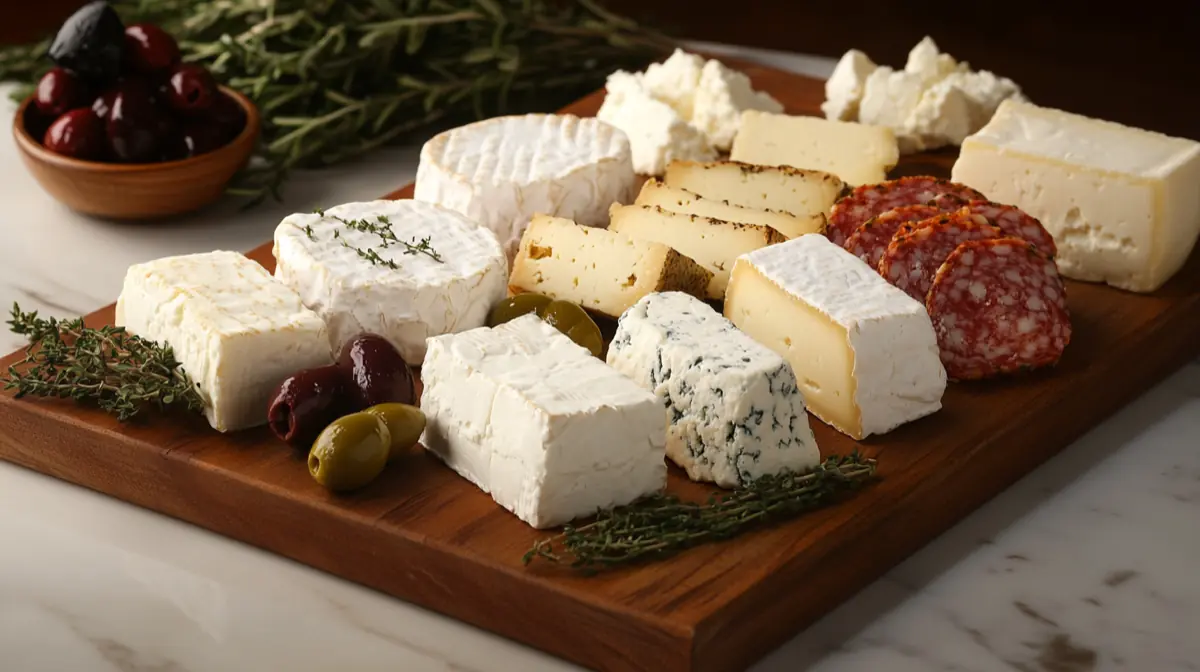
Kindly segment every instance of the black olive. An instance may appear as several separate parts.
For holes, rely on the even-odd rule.
[[[101,85],[114,81],[120,74],[125,36],[125,28],[116,11],[102,0],[97,0],[82,7],[67,19],[60,28],[48,52],[55,64],[72,71],[91,83]]]

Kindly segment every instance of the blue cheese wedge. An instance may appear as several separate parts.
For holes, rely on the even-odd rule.
[[[275,277],[298,292],[304,303],[326,320],[334,351],[362,332],[374,333],[389,340],[409,363],[419,364],[424,356],[427,337],[471,329],[483,325],[492,306],[506,295],[507,267],[503,250],[494,235],[458,213],[422,201],[396,200],[344,204],[321,213],[289,215],[277,228],[274,236]]]
[[[725,302],[725,315],[738,327],[791,363],[810,412],[855,440],[890,431],[896,427],[939,410],[947,379],[939,354],[935,333],[925,306],[885,281],[874,269],[820,234],[809,234],[741,256],[733,267]]]
[[[333,360],[324,323],[317,314],[306,308],[293,290],[275,280],[261,265],[236,252],[218,251],[209,253],[170,257],[135,265],[128,269],[116,308],[115,323],[133,334],[169,345],[201,395],[205,415],[212,427],[223,433],[265,424],[270,396],[279,383],[299,370],[329,364]]]
[[[490,494],[496,502],[536,529],[552,527],[609,507],[625,504],[665,488],[665,424],[661,402],[536,316],[527,315],[499,326],[432,338],[422,372],[424,388],[420,405],[428,420],[422,443],[456,472]]]
[[[763,476],[808,470],[819,462],[819,453],[805,410],[804,400],[790,365],[776,353],[754,341],[702,301],[677,291],[647,295],[622,316],[607,355],[608,364],[657,396],[666,407],[668,420],[666,454],[694,480],[714,483],[725,488],[746,485]]]

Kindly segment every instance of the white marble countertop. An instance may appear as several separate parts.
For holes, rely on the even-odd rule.
[[[1200,670],[1200,366],[1199,361],[1180,371],[755,666],[755,671],[931,670],[1048,672]],[[0,462],[0,670],[7,672],[181,672],[379,670],[546,671],[578,668],[506,640],[191,526]],[[71,213],[46,196],[21,166],[7,131],[0,143],[0,308],[18,302],[54,315],[84,314],[114,300],[128,264],[170,254],[221,249],[247,250],[268,239],[282,214],[381,195],[411,180],[415,169],[414,149],[387,150],[353,166],[293,180],[287,201],[244,213],[222,206],[170,224],[130,225],[93,221]],[[819,76],[829,73],[831,60],[742,51],[738,54]],[[5,353],[21,343],[4,332],[0,347]]]

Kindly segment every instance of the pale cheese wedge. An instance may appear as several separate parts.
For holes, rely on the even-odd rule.
[[[808,233],[822,233],[827,225],[827,216],[822,212],[805,215],[796,215],[787,212],[747,207],[733,204],[728,201],[706,198],[687,190],[668,186],[660,180],[652,179],[644,183],[634,204],[660,207],[667,211],[706,217],[744,224],[768,226],[791,238]]]
[[[898,163],[900,153],[895,135],[890,128],[807,116],[795,116],[748,110],[743,112],[740,130],[732,146],[731,160],[762,165],[783,165],[797,168],[822,170],[834,174],[850,185],[875,184],[886,180],[888,171]]]
[[[700,298],[706,297],[713,274],[690,258],[664,244],[632,237],[605,229],[580,226],[571,220],[538,214],[533,217],[522,238],[509,281],[511,288],[572,302],[590,310],[616,318],[645,295],[658,291],[681,291]]]
[[[708,288],[707,299],[723,299],[733,263],[740,255],[773,244],[783,242],[788,239],[775,229],[765,226],[728,222],[717,219],[671,212],[656,206],[626,205],[614,204],[610,210],[611,221],[609,230],[640,239],[663,243],[691,258],[714,274]]]
[[[844,182],[833,174],[817,170],[804,170],[786,166],[764,166],[732,161],[701,162],[685,161],[674,161],[667,168],[664,181],[667,186],[683,189],[707,198],[726,201],[739,206],[781,211],[800,216],[805,216],[828,213],[845,186]]]

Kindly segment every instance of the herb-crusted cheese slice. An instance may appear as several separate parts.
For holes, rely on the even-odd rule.
[[[890,284],[859,259],[819,234],[810,234],[739,257],[733,269],[725,304],[725,315],[747,334],[784,357],[792,365],[809,410],[827,423],[855,439],[881,433],[940,409],[947,377],[940,359],[934,329],[924,306]]]
[[[731,150],[731,159],[754,164],[819,170],[834,174],[849,185],[875,184],[885,180],[888,171],[898,163],[900,151],[895,135],[890,128],[807,116],[793,116],[749,110],[742,114],[741,128]]]
[[[585,308],[616,318],[645,295],[657,291],[678,290],[701,297],[705,296],[713,274],[690,258],[662,243],[639,239],[603,229],[580,226],[566,219],[539,215],[534,217],[523,238],[509,282],[511,287],[576,303]]]
[[[696,261],[714,274],[706,292],[709,299],[723,299],[733,264],[737,257],[747,252],[787,240],[784,235],[767,226],[733,223],[711,218],[671,212],[655,206],[615,205],[611,208],[611,220],[609,230],[640,239],[663,243]]]
[[[816,170],[805,170],[784,166],[762,166],[733,161],[702,162],[674,161],[667,168],[664,181],[668,186],[686,190],[709,199],[722,200],[739,206],[782,211],[799,217],[827,213],[846,185],[834,174]]]
[[[724,487],[743,486],[761,477],[787,471],[801,472],[818,464],[819,454],[792,368],[783,358],[750,338],[702,301],[676,291],[647,295],[622,316],[607,355],[608,364],[658,396],[668,409],[667,455],[696,481],[712,482]]]
[[[429,203],[410,200],[380,201],[344,204],[319,214],[294,214],[283,220],[274,232],[275,277],[298,292],[304,303],[326,320],[334,350],[361,333],[370,332],[388,339],[409,363],[419,364],[424,356],[427,337],[471,329],[483,325],[492,306],[506,295],[506,259],[495,237],[460,214]]]
[[[207,421],[219,432],[235,431],[266,423],[270,395],[283,380],[299,370],[329,364],[332,356],[325,326],[320,317],[304,306],[296,292],[275,280],[261,265],[236,252],[215,252],[163,258],[129,267],[116,308],[115,323],[135,335],[169,345],[201,396]]]
[[[664,457],[665,427],[662,404],[653,394],[637,386],[536,316],[527,315],[499,326],[433,338],[422,371],[424,387],[420,406],[428,419],[423,444],[455,471],[492,495],[495,501],[535,528],[553,527],[609,507],[626,504],[662,489],[667,481]]]
[[[808,233],[818,233],[823,231],[827,223],[826,213],[820,212],[802,216],[785,212],[734,205],[728,201],[706,198],[680,188],[670,187],[658,179],[650,179],[644,183],[635,201],[636,205],[657,206],[668,211],[722,220],[733,223],[768,226],[791,238]]]
[[[430,140],[422,147],[413,198],[434,203],[456,211],[496,234],[511,261],[526,225],[536,212],[569,218],[587,226],[602,226],[607,220],[607,209],[612,202],[627,202],[633,195],[635,177],[629,137],[624,132],[600,120],[569,115],[530,114],[489,119],[444,132]]]

